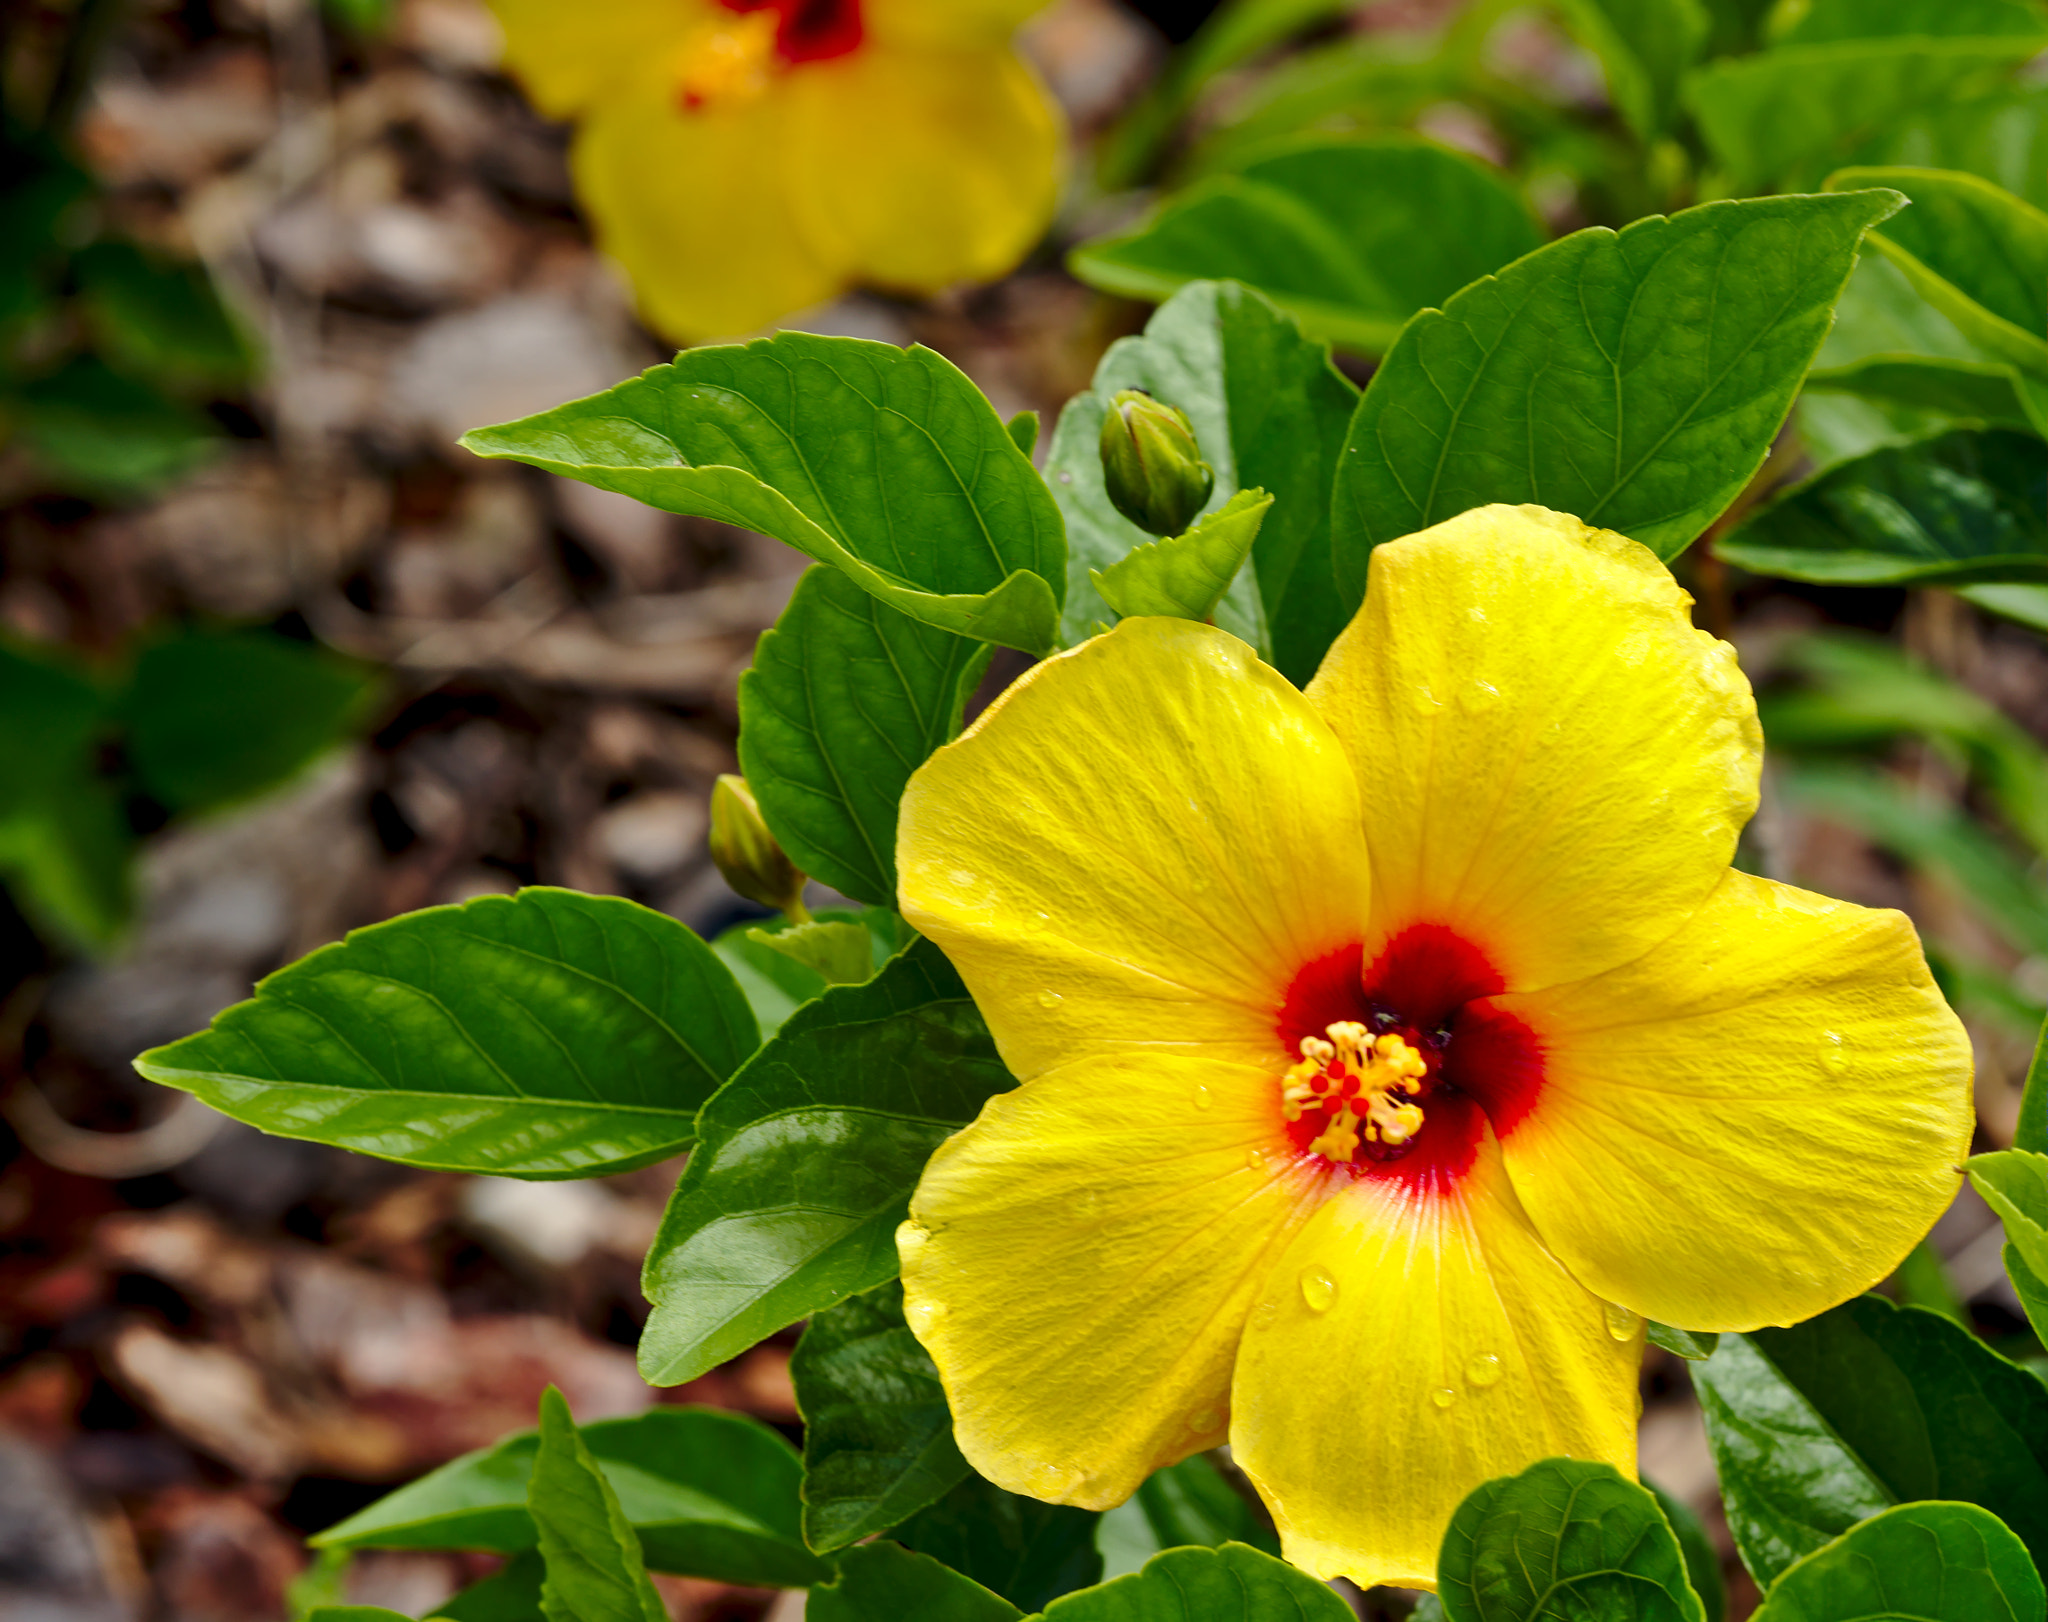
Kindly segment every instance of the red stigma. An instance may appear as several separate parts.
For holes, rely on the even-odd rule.
[[[826,60],[848,54],[860,47],[864,37],[861,0],[719,0],[726,9],[740,14],[771,9],[777,16],[776,53],[788,65]]]
[[[1367,964],[1361,946],[1346,947],[1304,964],[1287,988],[1276,1030],[1290,1057],[1298,1053],[1303,1037],[1320,1037],[1334,1022],[1356,1021],[1375,1033],[1394,1032],[1422,1052],[1430,1068],[1415,1099],[1426,1115],[1422,1127],[1405,1144],[1361,1144],[1357,1159],[1339,1163],[1355,1177],[1395,1178],[1421,1190],[1446,1193],[1473,1162],[1486,1121],[1503,1137],[1528,1113],[1542,1087],[1542,1046],[1526,1025],[1488,1001],[1506,986],[1486,952],[1448,925],[1421,923],[1404,928]],[[1312,1109],[1284,1127],[1298,1152],[1309,1153],[1328,1116]]]

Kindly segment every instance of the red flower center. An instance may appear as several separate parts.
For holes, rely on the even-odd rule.
[[[860,0],[719,0],[726,10],[738,13],[769,11],[776,15],[775,53],[787,65],[824,60],[848,54],[858,48],[864,36]]]
[[[1286,1129],[1298,1153],[1318,1155],[1360,1177],[1392,1177],[1438,1189],[1446,1188],[1473,1163],[1485,1120],[1503,1137],[1527,1114],[1542,1086],[1543,1050],[1529,1026],[1485,1001],[1504,989],[1504,981],[1484,952],[1448,926],[1418,923],[1399,932],[1368,965],[1359,945],[1305,964],[1290,985],[1277,1030],[1289,1053],[1304,1056],[1282,1082]]]

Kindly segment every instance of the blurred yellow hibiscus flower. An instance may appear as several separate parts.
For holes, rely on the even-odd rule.
[[[1885,1277],[1955,1195],[1972,1125],[1970,1045],[1932,983],[1910,922],[1753,877],[1728,865],[1758,795],[1761,734],[1734,651],[1691,626],[1688,599],[1645,547],[1544,509],[1491,507],[1375,550],[1365,604],[1303,693],[1223,631],[1177,619],[1137,618],[1033,669],[913,778],[902,804],[898,855],[905,915],[955,962],[1020,1083],[931,1158],[899,1235],[908,1321],[940,1368],[965,1456],[1007,1489],[1099,1509],[1119,1503],[1154,1469],[1226,1440],[1273,1512],[1288,1558],[1316,1574],[1429,1588],[1447,1520],[1472,1488],[1554,1454],[1634,1466],[1643,1321],[1733,1331],[1805,1319]]]
[[[548,116],[577,121],[572,170],[603,247],[628,270],[650,323],[681,342],[744,333],[861,284],[917,295],[1006,273],[1043,233],[1057,198],[1063,125],[1057,109],[1010,41],[1016,27],[1046,0],[610,0],[587,8],[537,0],[492,0],[506,36],[506,62]]]

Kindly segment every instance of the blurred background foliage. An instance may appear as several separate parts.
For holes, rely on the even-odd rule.
[[[579,1185],[421,1175],[247,1132],[137,1081],[128,1057],[199,1026],[268,971],[358,924],[538,881],[635,897],[715,937],[735,968],[800,1000],[818,977],[750,936],[763,911],[727,890],[705,851],[711,791],[736,761],[736,686],[803,561],[772,542],[456,450],[457,433],[601,389],[664,355],[591,238],[564,160],[568,142],[500,71],[497,23],[479,0],[7,0],[0,14],[0,1610],[10,1617],[271,1619],[332,1589],[300,1542],[408,1478],[526,1424],[549,1379],[591,1420],[678,1399],[747,1411],[797,1435],[784,1335],[675,1393],[644,1387],[629,1353],[645,1311],[635,1274],[675,1167]],[[1058,0],[1022,38],[1073,127],[1072,173],[1055,230],[1010,277],[919,302],[856,292],[786,324],[939,349],[1010,413],[1056,414],[1160,299],[1193,278],[1240,276],[1292,310],[1362,382],[1408,316],[1557,235],[1724,197],[1818,187],[1849,165],[1941,167],[2048,207],[2048,15],[2026,0],[1229,0],[1223,5]],[[1978,1048],[1981,1149],[2010,1142],[2028,1050],[2048,999],[2048,484],[2042,376],[1978,305],[2042,343],[2042,321],[1962,266],[1944,305],[1888,253],[1867,252],[1794,418],[1756,482],[1676,570],[1758,683],[1772,764],[1742,861],[1775,878],[1912,914]],[[1999,1264],[1999,1226],[1967,1195],[1894,1285],[2022,1354],[2034,1348]],[[1696,1405],[1675,1358],[1647,1368],[1644,1471],[1703,1515],[1743,1605]],[[419,1614],[485,1570],[475,1558],[380,1550],[356,1561],[350,1596]],[[786,1600],[723,1583],[661,1578],[678,1618],[753,1617]],[[998,655],[979,702],[1026,663]]]

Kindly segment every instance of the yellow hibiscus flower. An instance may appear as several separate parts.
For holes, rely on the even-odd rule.
[[[506,35],[506,61],[547,116],[578,121],[572,170],[603,247],[628,270],[650,323],[682,342],[747,332],[862,283],[917,295],[1006,273],[1042,234],[1056,202],[1063,123],[1041,84],[1010,46],[1014,29],[1046,0],[613,0],[587,8],[540,0],[492,0]]]
[[[914,777],[902,805],[899,859],[904,912],[954,960],[1021,1083],[936,1152],[898,1236],[909,1321],[942,1373],[963,1452],[1009,1490],[1099,1509],[1121,1502],[1151,1470],[1227,1440],[1272,1511],[1290,1560],[1317,1574],[1429,1588],[1449,1515],[1477,1484],[1559,1454],[1633,1467],[1644,1318],[1705,1332],[1800,1321],[1864,1289],[1894,1268],[1954,1195],[1971,1128],[1969,1047],[1902,915],[1838,903],[1729,868],[1739,830],[1756,806],[1761,734],[1732,649],[1691,627],[1688,596],[1638,543],[1539,508],[1487,507],[1375,551],[1366,602],[1304,694],[1213,627],[1142,617],[1036,667]]]

